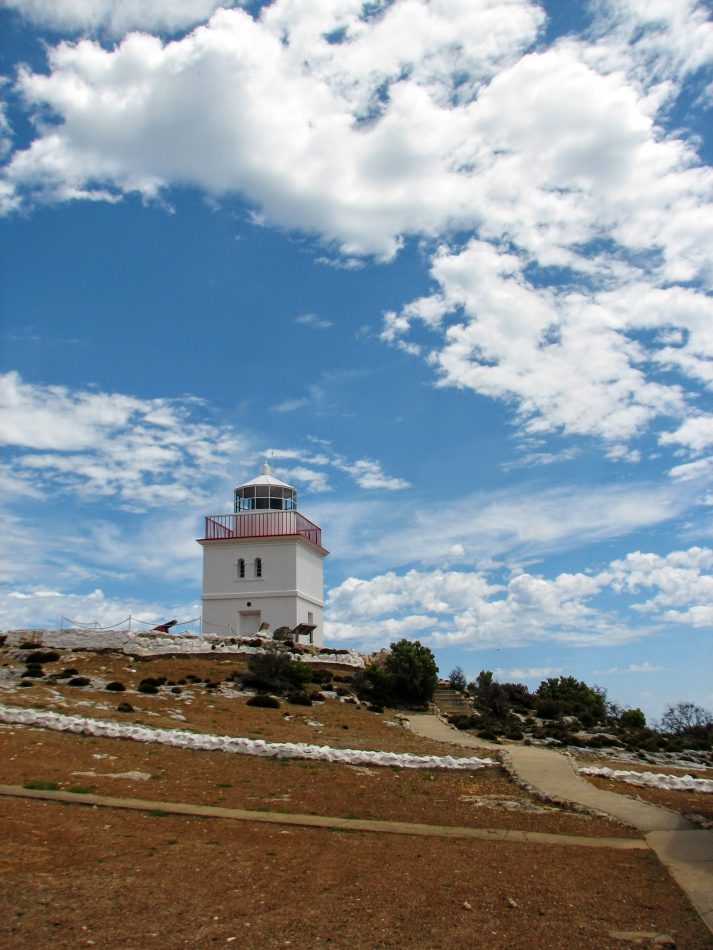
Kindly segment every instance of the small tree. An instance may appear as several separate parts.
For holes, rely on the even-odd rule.
[[[707,731],[713,727],[713,714],[706,710],[690,702],[683,702],[667,706],[661,720],[661,726],[664,731],[678,735],[693,734],[703,731]]]
[[[475,684],[475,698],[476,704],[481,710],[499,718],[506,716],[510,708],[506,691],[501,685],[495,681],[491,671],[480,671]]]
[[[421,706],[431,700],[437,682],[438,670],[433,653],[419,642],[404,639],[391,645],[390,652],[383,663],[367,667],[355,680],[355,686],[362,696],[381,705],[398,706]]]
[[[463,691],[466,687],[466,678],[461,666],[455,666],[448,676],[448,681],[451,688],[458,691]]]
[[[646,728],[646,719],[642,710],[638,708],[633,708],[622,711],[618,718],[618,722],[622,727],[630,729],[642,729]]]

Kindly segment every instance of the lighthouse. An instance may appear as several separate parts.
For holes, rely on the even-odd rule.
[[[298,511],[296,489],[272,475],[268,464],[264,464],[260,475],[234,489],[234,513],[206,516],[204,537],[197,542],[203,547],[203,632],[239,636],[270,635],[280,627],[287,627],[319,646],[323,644],[323,562],[329,551],[322,547],[321,529]]]

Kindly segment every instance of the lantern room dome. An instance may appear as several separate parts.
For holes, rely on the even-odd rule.
[[[271,474],[269,465],[265,463],[262,467],[261,474],[251,480],[236,487],[234,491],[234,509],[235,513],[259,510],[294,510],[297,506],[297,492],[293,487]]]

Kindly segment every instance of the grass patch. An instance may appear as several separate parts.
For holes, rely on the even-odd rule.
[[[152,810],[147,813],[153,817],[168,817],[171,813],[161,810]]]
[[[74,786],[70,786],[65,790],[71,793],[80,794],[91,794],[96,790],[95,787],[88,787],[76,785]]]
[[[44,780],[30,780],[30,781],[23,783],[23,788],[31,790],[42,790],[51,791],[59,790],[59,785],[55,782]]]

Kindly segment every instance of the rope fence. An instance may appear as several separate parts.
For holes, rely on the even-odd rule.
[[[110,625],[105,624],[101,625],[99,621],[87,622],[75,620],[62,616],[60,623],[60,629],[77,629],[98,632],[110,631],[125,627],[129,633],[133,624],[137,624],[150,630],[161,624],[154,621],[145,621],[130,614],[127,618]],[[203,624],[202,615],[188,620],[173,624],[169,630],[170,633],[179,632],[179,628],[184,628],[196,623],[200,624],[200,632],[203,633]],[[220,628],[232,630],[231,626]]]

